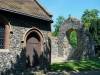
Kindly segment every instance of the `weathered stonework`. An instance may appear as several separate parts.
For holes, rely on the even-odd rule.
[[[89,32],[83,29],[83,26],[81,22],[75,18],[70,17],[61,25],[60,30],[60,32],[58,37],[55,37],[51,36],[52,44],[51,42],[52,46],[51,57],[52,63],[63,62],[73,59],[77,59],[86,58],[94,57],[95,55],[94,45],[92,37],[91,37]],[[72,31],[74,31],[72,30],[76,31],[77,35],[77,48],[73,48],[70,43],[69,40],[70,42],[69,36],[71,32]]]
[[[22,70],[24,69],[25,71],[25,65],[24,54],[25,56],[24,51],[24,44],[26,40],[24,39],[25,35],[26,34],[28,30],[32,29],[34,27],[38,28],[41,32],[43,35],[43,43],[45,43],[45,47],[46,46],[44,50],[45,52],[43,53],[47,56],[45,56],[46,66],[50,60],[50,53],[51,52],[46,52],[49,50],[50,51],[50,47],[47,51],[47,44],[49,47],[48,43],[49,43],[48,40],[48,34],[47,36],[48,32],[50,32],[51,31],[50,24],[48,21],[44,21],[39,19],[31,18],[29,17],[16,14],[9,13],[9,12],[7,13],[3,11],[0,11],[0,15],[4,16],[9,22],[11,26],[12,31],[9,36],[10,42],[9,46],[10,46],[8,50],[10,51],[6,52],[0,52],[0,73],[3,72],[5,72],[9,70],[10,71],[12,69],[16,70],[17,69],[18,71]],[[49,59],[48,57],[49,55]],[[19,67],[19,70],[18,69]]]
[[[59,42],[58,40],[58,56],[63,58],[64,57],[67,59],[65,60],[72,59],[78,59],[86,57],[93,57],[95,55],[93,42],[92,37],[91,37],[89,32],[83,29],[83,26],[81,22],[75,18],[70,17],[61,25],[60,32],[58,38]],[[77,33],[77,44],[78,44],[76,49],[72,47],[71,46],[69,42],[69,36],[71,32],[72,31],[75,30]],[[63,47],[66,46],[68,47]],[[66,37],[66,41],[65,39]]]

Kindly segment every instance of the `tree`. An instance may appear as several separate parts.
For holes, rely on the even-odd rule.
[[[96,40],[98,39],[98,33],[100,26],[99,28],[100,24],[99,21],[100,21],[99,17],[98,13],[99,15],[99,11],[96,9],[88,10],[87,8],[84,12],[83,16],[82,14],[82,19],[81,17],[84,27],[84,29],[88,30],[91,34],[95,41]]]
[[[63,16],[59,16],[56,20],[56,24],[54,25],[55,29],[55,31],[53,33],[54,36],[58,36],[59,32],[59,29],[63,22],[64,22],[65,18]]]
[[[92,20],[91,23],[91,28],[90,26],[89,31],[91,34],[96,43],[96,45],[99,45],[100,47],[100,19],[96,19],[98,20]]]
[[[97,20],[98,18],[99,11],[96,9],[88,10],[87,8],[84,12],[84,13],[81,18],[84,25],[84,29],[89,30],[90,26],[91,26],[91,22],[94,20]]]
[[[84,29],[89,31],[91,36],[92,36],[93,39],[95,43],[95,46],[99,46],[100,48],[100,19],[98,13],[99,15],[99,11],[96,9],[88,10],[87,8],[84,12],[83,16],[82,14],[82,19],[81,17],[84,27]]]

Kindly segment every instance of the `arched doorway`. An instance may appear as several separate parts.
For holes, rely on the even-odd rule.
[[[27,65],[29,67],[35,67],[40,65],[39,61],[41,61],[39,59],[42,53],[42,40],[43,42],[41,33],[36,30],[32,29],[34,30],[32,30],[27,33],[26,40],[26,51]]]

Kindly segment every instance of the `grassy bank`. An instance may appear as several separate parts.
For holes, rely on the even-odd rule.
[[[87,71],[96,70],[100,70],[100,59],[98,58],[94,58],[96,59],[87,59],[78,61],[72,60],[71,60],[67,62],[61,63],[57,63],[50,65],[52,71],[64,71],[62,70],[71,71]]]

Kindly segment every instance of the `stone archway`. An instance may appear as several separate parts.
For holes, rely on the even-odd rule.
[[[59,45],[58,47],[58,49],[60,45],[62,48],[63,52],[62,53],[65,59],[69,59],[74,51],[77,50],[78,46],[78,40],[79,36],[78,38],[77,33],[78,35],[77,30],[73,29],[69,29],[69,30],[65,32],[65,35],[61,43],[57,45]],[[72,34],[74,31],[74,36],[72,36]],[[60,44],[62,43],[62,47]],[[75,35],[75,33],[76,33],[76,34]],[[73,41],[73,39],[74,39],[74,40]],[[61,53],[61,52],[60,51],[60,53]]]
[[[67,59],[73,58],[71,59],[75,58],[73,59],[79,59],[85,57],[89,57],[94,56],[94,52],[95,53],[93,48],[93,44],[91,42],[92,39],[91,38],[89,32],[83,29],[83,26],[81,22],[75,18],[71,17],[70,17],[66,20],[65,21],[62,25],[61,25],[59,34],[58,39],[59,39],[58,44],[58,55],[61,57],[65,56],[66,58],[67,56]],[[64,49],[63,44],[64,46],[64,37],[67,36],[66,38],[68,39],[69,33],[67,33],[71,30],[75,30],[77,33],[77,49],[75,50],[71,49],[73,50],[68,50]],[[64,52],[66,52],[68,56],[64,55]]]
[[[30,30],[29,30],[26,35],[25,38],[26,52],[26,56],[27,60],[26,64],[27,62],[28,67],[32,67],[39,66],[40,65],[39,61],[41,61],[39,59],[42,54],[43,48],[43,35],[42,34],[38,29],[34,28]]]
[[[73,30],[74,30],[78,33],[82,27],[82,25],[79,20],[78,20],[75,18],[69,17],[63,24],[62,26],[61,24],[60,31],[58,38],[59,39],[58,46],[58,52],[59,56],[63,56],[64,54],[64,50],[63,45],[65,35],[67,39],[69,39],[68,36],[69,38],[69,33]]]

